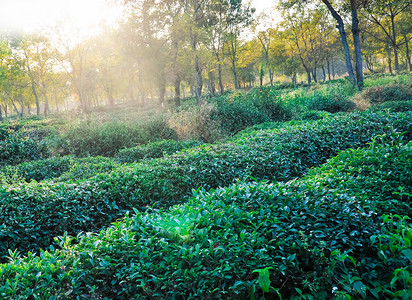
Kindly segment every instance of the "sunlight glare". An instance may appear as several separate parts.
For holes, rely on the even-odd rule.
[[[97,34],[99,25],[112,23],[121,15],[121,8],[118,6],[110,5],[108,0],[7,0],[0,0],[0,31],[29,32],[55,26],[62,27],[67,31],[72,30],[83,37]]]

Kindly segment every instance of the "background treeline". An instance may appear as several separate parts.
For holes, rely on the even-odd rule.
[[[191,96],[199,103],[205,95],[224,94],[226,90],[276,84],[278,80],[293,85],[329,81],[339,76],[348,74],[354,84],[363,89],[363,70],[369,73],[396,72],[409,72],[411,68],[410,41],[412,37],[411,12],[411,1],[386,0],[380,1],[320,1],[316,3],[299,0],[280,1],[272,13],[257,15],[252,7],[242,0],[177,1],[136,0],[125,3],[124,14],[115,26],[103,28],[99,35],[75,42],[57,29],[52,34],[43,32],[23,35],[3,34],[0,43],[0,120],[12,114],[22,115],[35,113],[47,115],[51,111],[68,110],[79,104],[79,108],[84,111],[104,104],[113,105],[133,100],[142,105],[149,102],[165,106],[169,104],[181,106],[181,99]],[[273,22],[274,15],[282,15],[281,19]]]

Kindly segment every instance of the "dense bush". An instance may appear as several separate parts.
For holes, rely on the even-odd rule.
[[[307,107],[309,110],[313,110],[326,111],[332,113],[353,110],[356,105],[351,101],[349,99],[345,94],[340,86],[329,88],[324,91],[315,91],[314,96],[308,99],[308,103]]]
[[[111,158],[102,157],[76,158],[72,156],[65,156],[63,157],[54,157],[35,161],[25,162],[15,166],[7,166],[0,170],[0,172],[7,178],[9,182],[16,179],[20,179],[29,182],[33,180],[38,181],[53,179],[60,181],[86,179],[93,176],[97,173],[102,172],[108,172],[119,166]]]
[[[26,161],[34,160],[43,158],[48,157],[52,154],[49,146],[49,140],[39,140],[32,137],[28,134],[17,131],[9,131],[7,135],[0,142],[0,165],[14,165]]]
[[[129,216],[97,234],[86,234],[73,239],[66,236],[60,239],[61,250],[51,250],[36,257],[30,254],[24,259],[12,252],[10,263],[0,266],[0,295],[5,299],[37,297],[136,299],[140,298],[161,299],[208,299],[225,298],[248,299],[261,297],[290,299],[373,298],[407,297],[411,290],[410,273],[412,269],[411,247],[412,227],[401,217],[386,217],[383,224],[380,214],[387,213],[411,214],[412,144],[396,144],[389,146],[373,145],[366,150],[347,151],[303,179],[283,184],[241,183],[209,192],[200,192],[186,204],[174,207],[167,211],[151,211]]]
[[[374,106],[369,109],[372,111],[382,111],[388,109],[389,109],[394,112],[403,112],[412,111],[412,101],[393,101],[389,102],[385,102],[381,104],[377,105]]]
[[[181,150],[198,146],[202,144],[202,142],[194,140],[184,141],[166,140],[155,142],[149,144],[125,149],[119,151],[115,156],[116,161],[123,163],[132,163],[144,159],[158,158],[162,157],[166,154],[167,155],[173,154]]]
[[[91,121],[84,121],[74,124],[65,132],[61,136],[58,147],[61,154],[73,154],[77,156],[95,156],[99,155],[106,156],[113,156],[119,149],[132,147],[138,144],[145,144],[151,141],[163,139],[176,138],[175,132],[169,128],[165,120],[160,117],[154,117],[144,122],[114,121],[109,122]]]
[[[412,100],[412,90],[411,85],[403,84],[389,84],[391,85],[377,86],[371,87],[364,90],[361,95],[367,101],[372,104],[378,104],[390,101],[408,101]]]
[[[265,122],[272,121],[282,121],[290,119],[292,117],[292,113],[278,100],[278,94],[275,89],[266,87],[252,89],[250,93],[244,93],[240,91],[237,91],[225,97],[218,97],[211,100],[216,109],[213,111],[212,118],[220,123],[224,131],[232,134],[251,126]]]
[[[395,131],[407,132],[404,139],[411,140],[411,114],[391,114],[353,113],[346,115],[339,115],[315,122],[303,122],[273,130],[259,131],[247,135],[243,135],[224,143],[193,148],[168,157],[119,167],[108,173],[99,174],[86,181],[63,183],[43,182],[39,183],[7,185],[0,187],[0,212],[1,236],[0,253],[4,256],[8,249],[18,248],[23,251],[48,245],[52,236],[60,234],[67,230],[72,235],[82,230],[89,231],[99,229],[134,207],[141,210],[147,209],[147,205],[154,207],[167,207],[182,202],[189,197],[193,189],[201,187],[208,189],[229,185],[238,179],[250,176],[260,180],[285,181],[301,176],[310,168],[323,163],[330,157],[345,149],[363,147],[376,135],[389,134]]]
[[[191,107],[174,113],[169,117],[168,124],[177,134],[180,140],[200,140],[204,142],[214,142],[224,137],[224,133],[222,131],[222,125],[219,120],[212,119],[212,116],[215,110],[215,106],[208,104],[202,104],[204,105]]]

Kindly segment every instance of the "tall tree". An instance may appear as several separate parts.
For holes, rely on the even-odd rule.
[[[392,48],[394,56],[394,66],[397,73],[400,71],[399,66],[399,47],[409,42],[410,37],[406,37],[406,39],[402,39],[402,36],[397,35],[401,32],[401,23],[398,24],[397,20],[401,15],[403,13],[410,12],[412,4],[412,0],[368,0],[363,3],[364,13],[365,17],[371,22],[377,25],[384,33]]]

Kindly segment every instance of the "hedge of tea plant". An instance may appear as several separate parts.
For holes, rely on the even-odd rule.
[[[0,266],[0,296],[5,299],[44,298],[169,299],[257,299],[264,296],[270,299],[327,299],[336,298],[359,299],[408,298],[412,289],[411,275],[412,269],[412,227],[409,219],[398,215],[412,215],[412,145],[391,136],[380,145],[376,140],[366,149],[348,150],[301,179],[283,183],[238,183],[226,188],[200,192],[185,204],[165,210],[155,210],[129,215],[97,234],[82,234],[74,238],[66,236],[59,238],[60,250],[42,251],[38,257],[32,254],[22,258],[15,252],[10,252],[10,262]]]
[[[201,145],[202,142],[194,140],[184,141],[166,140],[151,143],[121,150],[115,155],[115,160],[121,163],[131,163],[145,159],[159,158],[165,155],[170,155],[180,151],[184,149],[190,148]]]
[[[232,184],[238,180],[252,177],[259,180],[286,181],[304,175],[309,168],[324,163],[329,158],[348,148],[365,147],[376,135],[391,134],[395,131],[405,132],[404,139],[409,141],[412,136],[411,113],[397,114],[353,113],[345,115],[340,115],[318,121],[286,126],[279,129],[255,131],[248,135],[242,135],[224,143],[197,147],[163,158],[117,167],[112,172],[98,174],[86,180],[77,181],[75,176],[70,183],[64,182],[18,183],[0,186],[0,212],[1,236],[0,252],[2,257],[8,254],[7,249],[34,250],[50,244],[53,236],[61,234],[66,231],[70,234],[75,234],[80,231],[95,231],[105,226],[133,208],[144,211],[149,207],[165,207],[184,202],[192,193],[193,189],[203,188],[207,190]]]
[[[44,159],[26,162],[13,166],[7,166],[0,169],[0,173],[4,175],[8,182],[11,183],[15,180],[21,180],[28,182],[34,180],[39,182],[45,180],[54,179],[58,181],[70,181],[90,178],[98,173],[109,172],[120,165],[112,160],[111,158],[103,157],[76,158],[73,156],[64,156],[62,157],[55,157]]]

